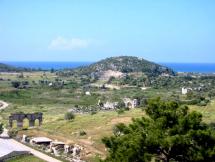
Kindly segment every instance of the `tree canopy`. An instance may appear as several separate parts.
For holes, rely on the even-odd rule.
[[[111,162],[138,162],[156,160],[167,161],[215,161],[215,129],[202,122],[202,114],[195,112],[189,112],[187,106],[182,106],[175,102],[165,102],[157,99],[149,101],[148,105],[146,109],[146,113],[148,116],[140,118],[134,119],[132,123],[128,126],[122,123],[115,126],[112,136],[103,138],[103,142],[106,146],[108,148],[109,154],[105,161]]]

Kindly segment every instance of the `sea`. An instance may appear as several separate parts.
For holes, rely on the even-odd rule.
[[[22,67],[27,68],[38,69],[49,70],[53,68],[53,69],[60,70],[58,69],[76,68],[82,66],[86,66],[94,62],[3,62],[3,63],[17,67]],[[166,66],[172,69],[177,72],[184,72],[203,73],[215,73],[215,63],[157,63]]]

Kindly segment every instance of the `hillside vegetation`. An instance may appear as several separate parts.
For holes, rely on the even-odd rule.
[[[85,67],[81,67],[74,70],[76,72],[83,74],[93,74],[102,72],[110,70],[114,71],[118,71],[123,73],[138,72],[142,72],[146,74],[153,75],[159,75],[163,73],[166,73],[172,75],[174,74],[173,70],[167,67],[148,61],[141,58],[130,56],[120,56],[118,57],[110,57]]]
[[[2,63],[0,63],[0,72],[21,72],[30,71],[34,71],[35,69],[26,68],[16,67]]]
[[[12,66],[1,63],[0,64],[0,72],[12,72],[21,71],[19,69]]]

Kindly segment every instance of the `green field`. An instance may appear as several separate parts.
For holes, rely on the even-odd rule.
[[[193,106],[189,106],[190,110],[193,111],[197,111],[201,113],[202,113],[203,117],[203,121],[206,123],[214,123],[215,119],[215,100],[213,100],[206,106],[202,107],[194,105]]]
[[[22,155],[24,156],[20,156],[6,161],[7,162],[45,162],[45,161],[38,158],[34,156],[30,155]]]

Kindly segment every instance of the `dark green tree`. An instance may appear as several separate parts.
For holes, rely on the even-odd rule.
[[[150,161],[153,159],[166,162],[173,161],[192,161],[196,162],[203,161],[208,161],[212,162],[215,161],[215,133],[214,128],[207,125],[202,122],[202,114],[195,112],[188,112],[188,106],[181,106],[175,102],[164,102],[159,99],[149,101],[146,111],[147,117],[137,118],[139,119],[133,119],[133,121],[130,125],[126,126],[125,124],[118,124],[114,129],[114,135],[110,137],[106,137],[102,139],[103,142],[109,150],[109,154],[105,161],[110,162],[137,162]]]
[[[13,81],[12,83],[11,81],[12,87],[16,88],[20,88],[18,87],[22,84],[21,83],[20,81]]]

